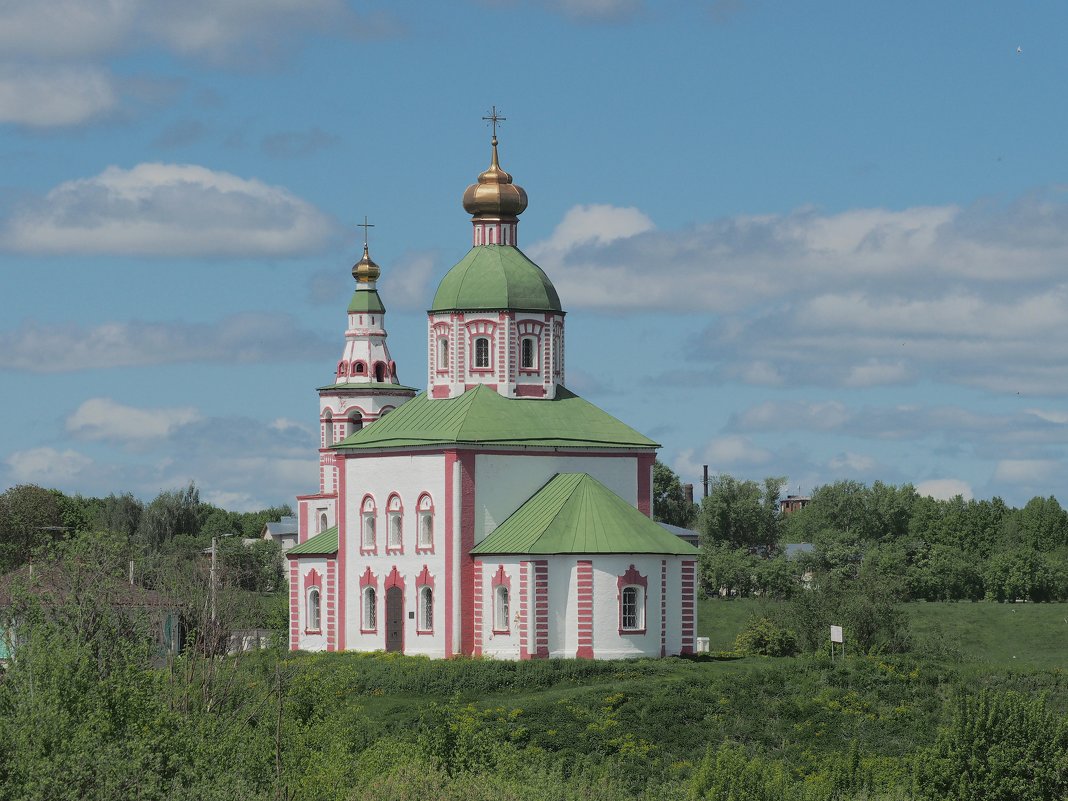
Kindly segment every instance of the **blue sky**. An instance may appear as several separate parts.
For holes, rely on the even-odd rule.
[[[29,481],[89,495],[129,489],[145,497],[194,479],[207,499],[236,510],[283,502],[316,486],[316,388],[333,376],[361,236],[354,224],[369,215],[394,356],[403,382],[425,384],[425,312],[437,281],[470,245],[470,224],[459,203],[463,190],[488,163],[488,130],[480,119],[494,103],[508,117],[500,132],[502,162],[531,197],[520,226],[520,246],[550,273],[568,311],[568,383],[573,389],[663,444],[662,458],[692,482],[703,464],[744,478],[783,474],[804,491],[839,478],[909,482],[934,495],[1001,496],[1012,503],[1061,492],[1068,474],[1068,182],[1065,158],[1068,7],[1061,3],[776,3],[755,1],[545,0],[359,3],[342,0],[194,0],[181,4],[143,0],[14,1],[0,5],[0,324],[0,487]]]

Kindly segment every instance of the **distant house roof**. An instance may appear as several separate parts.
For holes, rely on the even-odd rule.
[[[689,555],[697,553],[696,549],[665,530],[587,473],[561,473],[556,475],[470,552],[474,554],[544,554],[643,553]]]
[[[269,536],[273,538],[278,538],[289,535],[296,535],[298,531],[298,522],[296,516],[282,516],[279,521],[268,521],[265,525],[262,533],[265,538]]]
[[[810,543],[791,543],[783,545],[784,555],[789,559],[795,558],[802,553],[810,553],[814,551],[814,544]]]
[[[338,527],[334,526],[325,530],[288,550],[285,555],[288,557],[318,555],[337,555],[339,544]]]
[[[454,398],[432,400],[424,392],[332,447],[340,451],[433,445],[472,444],[630,449],[652,449],[658,444],[561,386],[553,399],[506,398],[483,384]]]
[[[693,546],[698,547],[700,536],[698,532],[682,527],[662,522],[657,522],[661,527]]]

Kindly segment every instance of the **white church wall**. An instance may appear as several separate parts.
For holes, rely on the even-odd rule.
[[[411,654],[445,656],[445,481],[444,458],[442,454],[410,454],[345,459],[345,533],[343,545],[346,559],[345,594],[345,650],[383,650],[386,646],[386,584],[394,567],[404,583],[404,652]],[[431,633],[419,631],[417,581],[425,566],[434,583],[434,627]],[[378,599],[376,629],[369,633],[362,632],[361,579],[368,566],[372,570]],[[425,491],[433,501],[433,552],[417,551],[418,521],[417,502]],[[376,512],[376,548],[374,553],[361,553],[363,521],[360,510],[367,495],[374,499]],[[398,551],[389,548],[389,499],[396,492],[402,504],[402,548]]]
[[[476,490],[475,544],[479,543],[548,481],[557,472],[584,472],[590,474],[630,504],[637,506],[637,457],[612,455],[600,456],[570,456],[565,454],[539,455],[522,453],[514,455],[494,454],[479,454],[475,461]]]
[[[656,555],[599,555],[592,558],[594,579],[593,588],[594,612],[593,617],[595,658],[609,659],[659,656],[661,637],[661,557]],[[625,574],[632,565],[647,582],[644,594],[644,633],[620,633],[620,598],[619,577]]]
[[[482,655],[489,657],[507,659],[519,659],[521,655],[520,645],[522,632],[520,615],[522,599],[520,595],[521,577],[521,565],[519,557],[492,557],[482,563],[482,590],[481,594],[482,608]],[[509,611],[506,630],[497,628],[495,616],[496,610],[496,591],[494,581],[502,567],[509,589]],[[528,617],[533,615],[533,605],[532,600],[528,602]]]
[[[298,635],[299,649],[307,651],[325,651],[327,647],[327,559],[323,557],[305,557],[297,560],[298,570],[299,592],[298,596],[300,605]],[[318,587],[320,595],[320,624],[317,631],[309,628],[308,597],[312,586],[311,579],[313,573],[319,577]]]
[[[549,586],[549,657],[554,658],[575,658],[578,649],[577,630],[577,580],[576,559],[570,556],[552,556],[548,558]]]

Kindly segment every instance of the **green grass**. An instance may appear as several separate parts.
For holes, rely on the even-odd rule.
[[[1068,603],[1033,604],[912,602],[904,605],[909,615],[916,654],[951,663],[986,665],[1001,668],[1039,669],[1068,668]],[[782,602],[753,599],[714,599],[698,602],[698,635],[710,637],[710,647],[713,652],[730,650],[735,638],[750,617],[763,615],[782,607]]]

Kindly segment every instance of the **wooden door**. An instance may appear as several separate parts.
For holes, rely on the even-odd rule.
[[[386,593],[386,652],[403,652],[404,601],[402,588],[397,587],[390,587]]]

